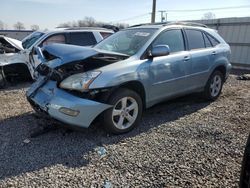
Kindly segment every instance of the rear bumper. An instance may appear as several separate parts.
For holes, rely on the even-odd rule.
[[[62,122],[68,124],[82,127],[86,128],[90,126],[91,122],[101,113],[112,106],[105,104],[86,99],[83,99],[70,94],[67,92],[57,87],[56,82],[52,81],[48,81],[47,83],[40,87],[35,84],[34,83],[27,92],[27,98],[31,105],[35,110]],[[38,87],[38,89],[35,88]]]
[[[227,79],[228,78],[230,73],[232,69],[232,65],[229,63],[226,68],[226,72],[225,79],[226,81]]]

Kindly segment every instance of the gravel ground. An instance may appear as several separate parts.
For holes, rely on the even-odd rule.
[[[238,187],[241,162],[245,143],[250,127],[250,81],[238,81],[231,75],[224,87],[221,97],[213,103],[204,102],[195,95],[184,97],[158,105],[146,111],[139,127],[127,134],[116,136],[106,134],[102,129],[100,124],[85,130],[71,131],[57,123],[36,116],[24,97],[27,84],[0,91],[0,102],[1,106],[0,117],[0,187],[100,187],[104,186],[123,187]],[[104,147],[106,151],[105,156],[98,153],[100,147]],[[41,125],[48,125],[47,131],[41,132]]]

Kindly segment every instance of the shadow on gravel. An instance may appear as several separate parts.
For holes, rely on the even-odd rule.
[[[9,91],[23,89],[30,87],[30,85],[34,82],[30,81],[17,81],[15,82],[10,83],[8,82],[5,87],[4,85],[4,88],[0,88],[0,91]]]
[[[92,126],[88,129],[84,129],[80,131],[68,131],[68,129],[59,125],[55,126],[53,121],[37,117],[32,113],[27,113],[20,116],[13,117],[0,122],[0,180],[8,177],[20,175],[23,173],[37,171],[43,168],[61,164],[68,167],[80,167],[88,164],[89,161],[82,157],[95,149],[98,146],[113,144],[117,143],[124,139],[135,136],[148,131],[152,128],[157,127],[162,124],[166,124],[170,122],[192,113],[209,105],[209,103],[204,102],[195,95],[185,97],[180,98],[152,107],[145,112],[140,126],[128,133],[121,135],[109,135],[101,128],[101,124]],[[39,129],[39,124],[51,126],[47,131],[40,135],[35,136],[31,138],[31,135]],[[29,139],[25,144],[25,139]]]

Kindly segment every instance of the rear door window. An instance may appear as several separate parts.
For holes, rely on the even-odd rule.
[[[71,34],[70,32],[69,39],[69,44],[81,46],[89,46],[93,45],[97,43],[95,38],[92,32],[72,32]]]
[[[210,35],[208,33],[207,36],[214,47],[215,46],[219,44],[219,41]]]
[[[202,32],[198,30],[186,29],[185,31],[187,36],[189,47],[190,50],[201,49],[201,48],[205,48],[205,43],[203,38],[203,34]]]
[[[208,38],[206,34],[203,33],[203,35],[205,43],[206,48],[213,47],[213,46]]]
[[[185,49],[185,47],[183,37],[182,31],[178,29],[172,29],[174,30],[169,30],[162,33],[159,36],[153,43],[153,47],[159,45],[168,45],[171,53],[175,52],[184,51]]]

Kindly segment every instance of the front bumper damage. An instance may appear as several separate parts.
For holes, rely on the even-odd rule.
[[[94,119],[105,110],[111,107],[110,105],[102,103],[87,99],[80,98],[73,95],[57,87],[56,81],[48,80],[44,77],[40,77],[29,89],[26,94],[27,98],[31,105],[37,112],[45,114],[55,119],[68,124],[81,127],[88,128]]]

